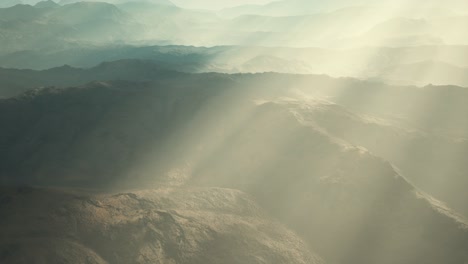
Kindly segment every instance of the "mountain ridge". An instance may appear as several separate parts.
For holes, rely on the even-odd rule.
[[[152,83],[140,83],[121,81],[92,83],[81,87],[63,89],[51,88],[31,91],[19,97],[0,101],[0,121],[7,129],[2,131],[0,144],[5,147],[1,157],[0,170],[3,183],[8,183],[9,179],[21,180],[26,184],[77,187],[95,187],[102,190],[151,188],[161,186],[223,188],[239,190],[251,196],[269,214],[301,236],[313,252],[332,263],[375,263],[376,259],[385,259],[384,263],[404,263],[419,260],[429,263],[458,263],[465,259],[466,223],[436,200],[417,189],[395,170],[391,163],[327,130],[328,126],[312,116],[318,111],[330,112],[321,101],[306,102],[293,91],[282,89],[287,76],[271,74],[237,75],[206,74],[202,75],[184,75],[174,80],[162,80]],[[381,236],[386,237],[386,247],[376,255],[369,254]],[[254,88],[260,77],[270,79],[261,87]],[[316,76],[316,84],[333,80]],[[298,99],[274,99],[279,97],[289,97]],[[427,250],[435,253],[427,257]],[[404,246],[397,237],[403,237]],[[192,199],[182,199],[184,204]],[[364,232],[360,227],[373,232]],[[401,258],[394,257],[396,251]],[[223,197],[214,195],[211,199]]]

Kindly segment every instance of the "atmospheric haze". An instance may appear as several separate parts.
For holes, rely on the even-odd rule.
[[[0,2],[0,253],[0,263],[187,264],[295,264],[468,264],[468,117],[468,2],[462,0],[361,1],[341,0],[321,1],[299,0],[259,1],[113,0],[91,1],[69,0],[8,0]]]

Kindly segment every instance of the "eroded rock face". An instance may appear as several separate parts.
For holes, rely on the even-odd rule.
[[[2,189],[0,208],[2,212],[1,226],[8,227],[0,229],[0,262],[6,263],[174,263],[322,263],[321,259],[309,251],[307,247],[296,235],[279,224],[270,220],[248,196],[238,191],[227,189],[164,189],[116,194],[97,195],[72,193],[67,191],[25,188]]]

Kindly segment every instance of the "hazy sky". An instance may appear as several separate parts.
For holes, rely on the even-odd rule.
[[[172,0],[173,3],[182,7],[192,8],[207,9],[222,9],[222,8],[235,6],[247,4],[263,4],[265,3],[272,2],[272,0]]]

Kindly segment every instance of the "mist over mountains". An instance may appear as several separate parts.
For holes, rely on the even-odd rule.
[[[0,263],[202,263],[263,264],[267,263],[334,264],[464,264],[468,262],[468,176],[468,47],[466,31],[468,8],[466,1],[351,1],[347,0],[319,1],[292,0],[270,1],[215,1],[122,0],[88,1],[66,0],[57,1],[7,0],[0,4]]]
[[[349,4],[334,3],[342,7],[321,13],[310,12],[306,15],[271,16],[252,14],[246,11],[238,16],[227,18],[214,11],[184,9],[169,3],[141,2],[126,1],[116,5],[108,3],[82,2],[50,6],[43,2],[44,7],[21,5],[0,9],[0,42],[3,48],[0,52],[0,67],[44,69],[65,65],[80,67],[92,67],[102,62],[123,59],[150,59],[163,64],[170,69],[189,72],[271,72],[313,74],[325,74],[337,77],[349,77],[378,80],[395,84],[425,85],[430,84],[441,85],[448,84],[468,86],[466,77],[468,70],[464,31],[468,16],[452,5],[435,14],[439,7],[423,8],[414,13],[411,5],[401,7],[405,12],[397,16],[377,5],[368,5],[345,7]],[[206,48],[180,45],[211,46]],[[274,6],[284,3],[280,1],[270,4]],[[290,7],[303,7],[298,3]],[[315,8],[320,6],[308,4]]]
[[[184,9],[164,1],[109,1],[104,4],[76,1],[60,2],[61,6],[48,5],[44,3],[42,8],[25,5],[16,5],[3,10],[1,31],[3,51],[15,51],[23,49],[39,49],[49,47],[57,47],[78,42],[108,44],[116,43],[137,44],[172,44],[205,46],[228,45],[247,45],[305,47],[309,46],[344,48],[364,46],[410,46],[447,44],[452,45],[467,45],[463,29],[468,19],[468,13],[463,13],[453,5],[449,10],[441,9],[440,15],[434,15],[436,7],[417,9],[409,2],[398,15],[394,15],[395,10],[384,5],[342,3],[334,1],[324,3],[330,8],[322,8],[316,3],[296,2],[289,0],[276,2],[266,6],[280,5],[281,14],[262,14],[243,9],[237,14],[226,17],[220,12],[201,10]],[[293,14],[281,5],[301,9],[304,14]],[[317,10],[309,10],[303,6],[312,6]],[[13,39],[22,40],[19,46]],[[87,18],[91,13],[93,17],[91,21]],[[31,31],[41,33],[31,35]],[[267,10],[262,5],[260,10]]]
[[[448,11],[456,13],[457,9],[462,9],[467,7],[466,1],[450,0],[444,3],[436,0],[422,1],[418,0],[402,1],[391,1],[385,0],[377,2],[368,0],[360,0],[356,1],[344,0],[337,0],[322,2],[317,1],[295,0],[282,0],[274,1],[261,5],[241,5],[236,7],[228,8],[221,10],[221,14],[228,16],[238,16],[243,14],[269,16],[296,16],[334,11],[342,8],[355,7],[365,7],[399,9],[405,12],[410,10],[416,12],[411,15],[418,15],[422,12],[428,12],[431,10],[434,15],[438,13],[438,15],[444,14]]]
[[[268,48],[257,46],[226,46],[206,48],[202,47],[174,46],[147,46],[143,47],[123,45],[105,46],[75,45],[67,48],[55,50],[23,51],[0,56],[0,66],[6,68],[38,69],[43,70],[58,66],[68,65],[73,67],[90,68],[98,65],[104,61],[112,61],[126,59],[135,59],[151,61],[166,69],[192,73],[211,72],[234,73],[258,73],[269,72],[311,74],[325,74],[337,77],[350,77],[373,80],[402,85],[420,85],[424,86],[430,84],[439,85],[450,84],[468,87],[468,82],[467,78],[468,64],[465,59],[468,53],[468,48],[464,46],[432,46],[388,48],[384,47],[337,50],[317,48]]]
[[[63,5],[81,2],[91,2],[93,1],[71,0],[7,0],[3,1],[1,7],[10,7],[16,5],[30,5],[38,7],[51,7],[59,5]],[[149,3],[165,5],[175,5],[171,1],[167,0],[106,0],[98,2],[102,2],[114,4],[118,4],[136,2]]]

